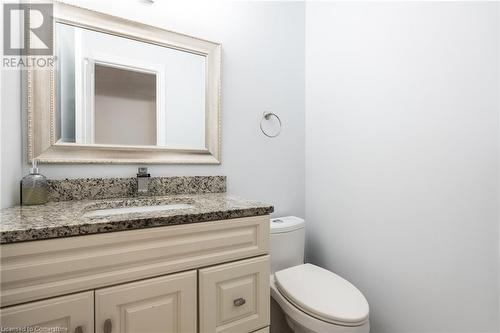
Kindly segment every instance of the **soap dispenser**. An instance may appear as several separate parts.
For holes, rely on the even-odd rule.
[[[46,177],[38,172],[37,163],[34,158],[32,162],[32,167],[29,174],[22,178],[21,183],[21,205],[34,205],[45,204],[48,200],[48,183]]]

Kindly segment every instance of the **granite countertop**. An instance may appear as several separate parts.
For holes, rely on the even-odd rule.
[[[116,198],[97,200],[83,200],[50,202],[44,205],[36,206],[17,206],[0,210],[0,244],[4,244],[27,241],[128,230],[171,225],[203,222],[269,214],[273,212],[273,206],[246,200],[223,193],[206,193],[202,194],[185,194],[145,197]],[[191,208],[158,211],[153,212],[129,213],[99,217],[84,216],[87,212],[99,209],[133,206],[175,204],[189,204]]]

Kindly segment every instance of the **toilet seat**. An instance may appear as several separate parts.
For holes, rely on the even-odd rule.
[[[316,318],[306,313],[293,304],[280,292],[276,286],[274,275],[271,275],[270,282],[272,298],[276,301],[287,318],[287,322],[289,319],[293,324],[301,326],[306,329],[299,330],[295,327],[293,332],[336,333],[370,333],[370,324],[368,320],[360,326],[344,326],[340,324],[334,324]]]
[[[369,317],[369,308],[368,303],[362,293],[348,281],[333,273],[320,267],[310,264],[304,264],[282,270],[275,273],[274,278],[275,285],[278,291],[291,303],[296,307],[311,316],[328,323],[345,326],[360,326],[366,323]]]

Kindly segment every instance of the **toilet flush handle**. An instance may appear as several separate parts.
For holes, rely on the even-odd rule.
[[[237,307],[244,305],[246,302],[247,301],[243,298],[238,298],[233,301],[234,306],[238,306]]]

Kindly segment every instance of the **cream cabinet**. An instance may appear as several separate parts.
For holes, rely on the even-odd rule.
[[[197,271],[191,271],[183,273],[170,275],[118,286],[100,289],[95,291],[95,313],[96,333],[109,333],[113,332],[128,333],[158,333],[163,332],[167,333],[196,332],[197,320]]]
[[[31,327],[50,328],[51,332],[98,333],[213,333],[217,332],[234,333],[266,332],[269,321],[269,216],[252,217],[195,224],[163,227],[4,245],[0,246],[1,299],[0,324],[2,329]]]
[[[270,326],[266,327],[254,332],[255,333],[269,333],[270,331],[269,327]]]
[[[7,308],[0,310],[0,320],[2,331],[23,332],[64,332],[87,333],[94,332],[94,292],[85,292],[66,296],[53,298],[48,300],[33,302],[17,306]]]
[[[268,325],[270,320],[270,293],[269,278],[270,274],[269,255],[256,258],[207,268],[199,270],[200,324],[200,331],[207,333],[249,332]]]

